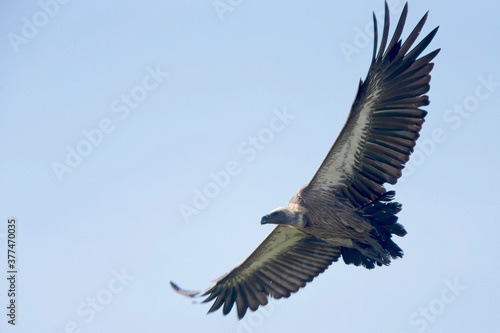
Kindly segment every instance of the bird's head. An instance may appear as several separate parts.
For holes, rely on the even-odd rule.
[[[261,224],[279,224],[290,225],[298,227],[303,226],[302,220],[302,216],[295,214],[287,208],[281,207],[274,210],[268,214],[262,217]]]

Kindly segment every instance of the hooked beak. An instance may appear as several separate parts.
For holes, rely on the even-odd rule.
[[[268,215],[266,215],[262,217],[261,220],[261,225],[268,224],[269,222],[268,223],[269,218]]]

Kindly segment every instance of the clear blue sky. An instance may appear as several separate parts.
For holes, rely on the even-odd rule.
[[[433,1],[410,1],[405,37],[427,10],[431,12],[423,33],[442,26],[428,51],[441,47],[432,76],[429,113],[414,155],[397,187],[397,200],[403,204],[400,221],[410,233],[396,240],[406,253],[403,259],[371,271],[337,262],[305,288],[285,301],[275,302],[238,322],[235,313],[205,315],[209,305],[196,305],[172,291],[169,279],[188,289],[202,289],[247,256],[273,227],[259,225],[260,217],[278,206],[284,206],[297,190],[311,178],[342,127],[355,94],[359,79],[367,73],[372,51],[371,11],[382,12],[383,1],[318,2],[280,1],[30,1],[0,3],[0,99],[1,103],[0,254],[0,271],[6,275],[7,219],[14,217],[17,222],[17,327],[7,324],[7,279],[0,280],[1,332],[314,332],[486,332],[497,326],[499,288],[498,195],[500,72],[498,61],[499,3],[458,1],[448,5]],[[393,1],[392,29],[404,2]]]

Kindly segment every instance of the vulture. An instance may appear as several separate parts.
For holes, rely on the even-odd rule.
[[[428,92],[433,58],[439,53],[440,48],[420,57],[437,32],[438,26],[413,47],[427,19],[427,12],[403,43],[401,36],[407,15],[408,5],[404,6],[393,35],[389,41],[389,9],[385,2],[385,17],[382,35],[379,48],[376,16],[373,12],[374,42],[372,60],[365,80],[360,80],[357,92],[346,122],[333,145],[310,182],[300,188],[287,205],[279,208],[262,217],[261,224],[276,224],[274,228],[249,256],[206,289],[199,291],[185,290],[170,282],[175,291],[189,297],[205,296],[204,302],[214,302],[208,312],[213,312],[221,308],[224,315],[228,314],[236,304],[238,319],[243,318],[249,309],[254,311],[268,303],[268,298],[287,298],[311,281],[341,257],[345,263],[372,269],[376,266],[389,265],[392,259],[401,258],[404,252],[392,239],[393,235],[404,236],[406,231],[395,216],[401,209],[401,204],[394,201],[395,191],[385,189],[384,184],[395,184],[400,177],[418,138],[427,112],[420,108],[429,104]]]

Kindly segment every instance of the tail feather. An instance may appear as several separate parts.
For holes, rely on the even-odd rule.
[[[370,221],[374,228],[372,234],[366,236],[378,243],[376,247],[365,244],[356,244],[358,248],[342,248],[342,256],[346,264],[362,265],[369,269],[375,268],[375,264],[379,266],[390,264],[390,258],[400,258],[404,255],[402,249],[391,239],[393,234],[402,237],[407,233],[403,226],[397,222],[398,217],[395,215],[401,211],[401,204],[393,201],[395,195],[395,191],[388,191],[376,200],[362,208],[362,213],[365,218]]]
[[[375,267],[374,263],[376,262],[375,260],[371,259],[364,255],[362,255],[360,251],[356,249],[344,247],[342,247],[342,252],[341,250],[343,260],[347,264],[354,264],[355,266],[359,266],[361,265],[369,269],[371,269]]]

